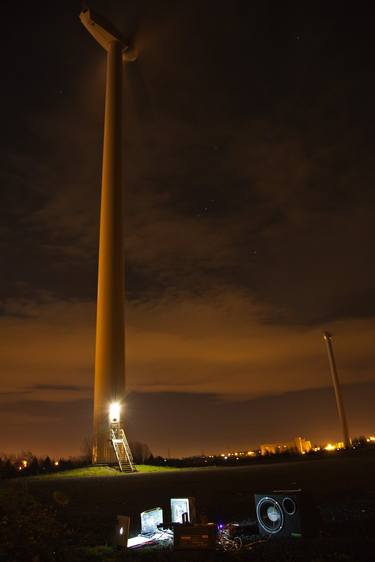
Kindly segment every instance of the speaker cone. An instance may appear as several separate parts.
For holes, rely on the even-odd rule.
[[[268,497],[263,497],[259,502],[256,507],[257,517],[259,523],[267,533],[271,533],[270,534],[279,532],[282,528],[284,523],[284,518],[283,511],[279,503],[275,499]]]

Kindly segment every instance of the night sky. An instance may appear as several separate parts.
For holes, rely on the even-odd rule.
[[[126,68],[124,126],[126,265],[127,430],[129,439],[146,442],[155,454],[181,455],[220,452],[303,435],[313,441],[341,438],[322,333],[327,329],[335,334],[334,345],[352,435],[375,433],[375,362],[374,235],[375,171],[374,108],[375,92],[373,19],[367,9],[371,3],[309,2],[231,0],[226,1],[98,0],[88,4],[113,22],[127,37],[133,37],[140,59]],[[91,433],[100,182],[104,102],[105,54],[79,21],[80,1],[4,3],[1,64],[0,268],[0,452],[31,450],[37,454],[63,455],[80,454],[82,441]]]

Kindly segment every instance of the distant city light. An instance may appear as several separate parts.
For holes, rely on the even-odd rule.
[[[338,442],[336,443],[328,443],[324,448],[324,450],[329,451],[333,451],[341,449],[345,448],[344,447],[344,443],[342,442]]]
[[[313,446],[311,442],[303,437],[299,436],[288,442],[277,442],[260,445],[258,450],[247,450],[239,451],[238,449],[233,452],[225,452],[215,455],[211,455],[207,458],[212,458],[212,459],[220,457],[224,460],[229,460],[233,462],[234,459],[238,460],[242,458],[256,457],[259,456],[281,454],[288,452],[295,454],[306,455],[311,452],[329,451],[328,452],[338,451],[345,448],[344,441],[332,442],[325,442],[325,444]],[[375,445],[375,435],[364,436],[367,443]]]
[[[283,453],[288,451],[300,454],[308,453],[312,450],[312,446],[310,441],[300,436],[293,438],[293,440],[286,443],[279,442],[263,444],[260,445],[260,453],[262,456],[272,454]]]

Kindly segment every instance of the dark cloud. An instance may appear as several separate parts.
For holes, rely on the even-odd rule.
[[[83,410],[88,400],[62,401],[36,400],[20,400],[10,403],[2,403],[2,414],[14,413],[14,411],[20,412],[21,417],[40,418],[47,418],[53,421],[56,419],[66,421],[66,415],[68,411],[70,416],[73,412],[77,417],[79,411]]]
[[[256,297],[275,306],[276,320],[309,323],[373,313],[370,307],[374,277],[369,245],[364,242],[372,237],[373,182],[372,147],[367,124],[374,85],[363,41],[364,19],[354,20],[352,40],[345,42],[347,19],[317,9],[302,12],[296,5],[287,7],[280,26],[274,24],[277,10],[272,4],[251,9],[240,2],[220,7],[206,4],[165,3],[156,10],[149,1],[138,5],[96,2],[94,7],[105,12],[127,33],[135,32],[140,51],[139,61],[126,69],[126,134],[127,286],[129,298],[158,298],[167,291],[204,292],[213,286],[240,287]],[[75,12],[67,10],[57,32],[74,29],[72,44],[56,41],[58,58],[67,57],[67,64],[51,68],[53,79],[67,85],[53,93],[47,108],[35,100],[36,111],[24,113],[30,142],[11,155],[3,180],[12,199],[3,201],[11,220],[3,240],[14,234],[13,245],[3,244],[10,263],[1,290],[6,297],[34,291],[35,286],[64,298],[94,298],[95,292],[104,64],[104,55],[80,25]],[[82,45],[81,58],[73,54],[77,44]],[[44,16],[47,20],[53,12],[49,8]],[[357,274],[366,268],[366,277]]]
[[[31,391],[36,390],[56,390],[73,392],[77,392],[86,391],[90,389],[90,387],[82,385],[74,385],[54,384],[36,384],[31,386]]]
[[[0,393],[0,397],[14,397],[16,398],[20,396],[31,394],[34,391],[30,389],[23,390],[17,389],[18,390],[1,391]]]
[[[248,397],[326,386],[329,373],[322,333],[324,326],[289,325],[267,320],[274,317],[274,310],[248,298],[244,293],[219,290],[204,295],[168,294],[162,299],[130,301],[126,309],[127,322],[126,345],[127,367],[127,383],[129,391],[182,391],[200,393],[209,393],[235,398],[239,396]],[[31,389],[41,400],[59,396],[70,387],[84,394],[92,383],[94,350],[95,303],[59,301],[48,299],[42,303],[25,303],[23,307],[15,308],[14,303],[10,303],[11,310],[18,313],[0,318],[2,362],[2,382],[4,391]],[[362,319],[331,322],[329,326],[336,336],[335,343],[341,377],[344,383],[372,380],[374,322],[372,317]]]
[[[367,12],[315,1],[313,5],[235,2],[121,2],[96,0],[91,5],[109,17],[129,37],[134,37],[140,59],[125,69],[125,156],[128,385],[134,391],[186,392],[204,396],[260,396],[326,386],[327,367],[320,331],[329,327],[337,334],[337,349],[345,384],[373,380],[373,355],[375,266],[372,256],[374,189],[372,121],[374,117],[373,33]],[[3,163],[0,170],[0,236],[1,274],[0,282],[2,397],[32,390],[35,400],[66,400],[65,392],[85,393],[92,382],[105,56],[79,22],[77,2],[67,1],[62,9],[48,2],[22,7],[8,3],[9,17],[16,18],[23,41],[3,60],[4,100],[0,108]],[[14,43],[11,27],[8,42]]]
[[[1,391],[0,396],[4,397],[13,398],[17,398],[21,396],[28,395],[35,393],[39,391],[58,391],[62,393],[68,392],[69,393],[80,393],[84,392],[87,393],[91,391],[91,386],[78,385],[50,384],[35,384],[23,389],[19,388],[16,390]]]

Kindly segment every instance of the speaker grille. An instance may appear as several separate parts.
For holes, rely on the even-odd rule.
[[[259,523],[266,532],[271,534],[280,532],[283,527],[284,523],[284,516],[283,511],[279,503],[274,499],[265,495],[258,503],[256,507],[257,517]]]

